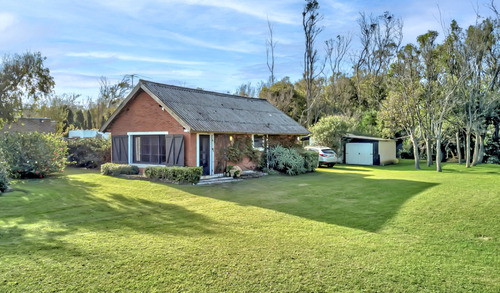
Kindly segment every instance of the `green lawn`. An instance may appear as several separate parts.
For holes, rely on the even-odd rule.
[[[412,171],[412,162],[408,161],[394,166],[376,167],[340,166],[297,177],[273,176],[216,186],[182,186],[106,177],[94,172],[70,169],[63,175],[41,180],[13,181],[13,191],[0,196],[0,292],[55,291],[134,291],[329,292],[333,291],[424,292],[500,292],[500,166],[483,165],[469,169],[453,164],[445,164],[443,174],[429,169]]]

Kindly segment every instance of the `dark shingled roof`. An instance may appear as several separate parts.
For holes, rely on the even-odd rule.
[[[265,99],[250,98],[201,90],[186,88],[140,80],[139,86],[154,98],[162,102],[174,116],[178,119],[180,123],[186,125],[194,132],[238,133],[305,135],[310,133],[298,123],[272,105]],[[131,95],[138,91],[136,86]],[[108,127],[109,120],[102,128]],[[127,103],[128,97],[123,104]]]

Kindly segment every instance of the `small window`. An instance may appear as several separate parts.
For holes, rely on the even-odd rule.
[[[264,147],[264,136],[262,135],[254,135],[253,138],[253,144],[254,148],[263,149]]]

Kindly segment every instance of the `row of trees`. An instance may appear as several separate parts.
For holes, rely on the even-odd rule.
[[[303,79],[293,83],[286,77],[274,83],[275,75],[271,70],[272,79],[260,90],[259,97],[267,100],[299,122],[313,130],[313,134],[321,143],[321,137],[326,137],[322,131],[339,134],[343,131],[356,131],[360,133],[393,137],[407,137],[412,144],[415,168],[419,168],[421,149],[427,160],[427,166],[432,165],[435,158],[437,172],[440,171],[444,153],[462,161],[462,153],[467,167],[484,161],[486,140],[492,147],[499,142],[498,130],[500,122],[499,66],[500,30],[499,14],[494,5],[489,5],[495,17],[478,18],[475,24],[463,30],[455,20],[448,27],[444,27],[444,39],[438,42],[438,32],[430,31],[418,37],[415,44],[402,45],[402,20],[387,12],[378,16],[369,16],[362,13],[358,19],[360,48],[356,50],[351,49],[351,36],[337,36],[324,43],[325,55],[320,58],[315,41],[322,30],[318,1],[307,0],[302,14],[305,42]],[[498,151],[490,147],[490,157],[498,161]],[[325,122],[333,128],[345,125],[341,132],[324,127]],[[310,127],[323,119],[328,119],[319,127]],[[269,25],[271,39],[273,26]],[[324,141],[331,144],[334,140]],[[276,48],[272,47],[273,56]]]

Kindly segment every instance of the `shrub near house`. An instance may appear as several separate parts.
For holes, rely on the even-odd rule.
[[[111,141],[107,139],[99,138],[85,138],[81,139],[69,139],[68,144],[69,161],[79,167],[86,167],[95,168],[100,166],[103,164],[111,161]]]
[[[4,151],[5,160],[9,170],[10,176],[14,178],[42,178],[50,173],[59,172],[63,171],[65,167],[67,159],[67,143],[53,134],[45,134],[34,132],[24,133],[14,132],[12,133],[4,133],[0,138],[0,148]]]

